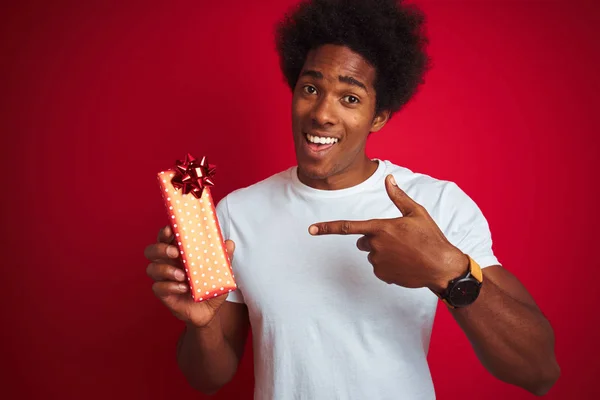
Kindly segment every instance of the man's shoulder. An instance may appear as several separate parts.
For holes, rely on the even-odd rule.
[[[229,203],[240,204],[251,204],[258,205],[271,198],[281,191],[290,181],[291,174],[294,167],[291,167],[271,175],[253,184],[234,190],[224,197],[222,201],[225,200]]]
[[[465,191],[453,180],[444,179],[420,172],[415,172],[408,168],[397,165],[389,161],[385,161],[387,165],[387,172],[393,174],[400,188],[404,190],[409,196],[418,203],[424,206],[432,212],[441,213],[453,213],[460,209],[478,207]]]
[[[390,161],[386,160],[386,174],[392,174],[400,187],[406,190],[419,192],[426,191],[429,195],[435,192],[441,192],[445,190],[450,186],[457,186],[453,181],[443,179],[421,172],[417,172],[403,166],[398,165]]]

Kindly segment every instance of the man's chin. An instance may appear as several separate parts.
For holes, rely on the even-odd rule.
[[[301,178],[303,177],[312,180],[323,180],[328,178],[332,175],[330,169],[323,166],[317,166],[313,164],[309,165],[304,164],[299,162],[298,167],[298,172]]]

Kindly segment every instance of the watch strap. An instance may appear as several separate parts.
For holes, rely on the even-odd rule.
[[[470,269],[470,273],[479,283],[483,282],[483,275],[482,270],[479,264],[469,256]]]

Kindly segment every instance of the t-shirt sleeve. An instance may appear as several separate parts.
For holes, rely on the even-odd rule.
[[[447,192],[450,209],[448,214],[450,219],[448,220],[447,237],[450,242],[464,253],[468,255],[479,264],[481,268],[500,264],[492,249],[492,239],[489,224],[477,204],[461,189],[454,183],[448,183]]]
[[[227,201],[227,197],[225,197],[220,201],[219,201],[216,207],[217,216],[223,237],[224,241],[225,240],[231,239],[231,229],[230,231],[231,224],[229,211]],[[241,290],[239,288],[233,291],[228,294],[227,301],[238,303],[245,303]],[[232,268],[234,271],[234,276],[236,267],[235,264],[235,256],[232,262]]]

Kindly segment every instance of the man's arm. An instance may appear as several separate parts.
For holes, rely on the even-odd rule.
[[[234,376],[243,352],[249,328],[249,318],[246,305],[226,301],[228,293],[200,302],[194,302],[189,295],[189,286],[185,284],[186,276],[177,247],[171,245],[174,241],[174,236],[169,225],[159,231],[157,242],[147,246],[144,252],[146,258],[151,262],[146,269],[147,275],[154,280],[152,287],[154,293],[177,318],[185,322],[186,328],[177,343],[177,362],[184,375],[192,387],[204,393],[214,393],[230,380]],[[226,251],[233,261],[235,246],[233,241],[225,240]]]
[[[483,365],[495,376],[501,380],[517,385],[537,395],[545,394],[558,378],[560,371],[554,353],[554,335],[550,325],[522,284],[511,273],[499,266],[490,266],[484,269],[483,287],[478,299],[466,308],[451,311],[466,334]],[[403,216],[396,218],[355,221],[342,220],[315,223],[308,228],[311,235],[350,234],[360,234],[357,244],[358,249],[369,253],[367,259],[372,265],[375,276],[384,282],[410,288],[426,287],[440,294],[450,281],[463,274],[467,269],[468,262],[465,254],[448,240],[424,207],[417,203],[398,187],[392,175],[386,177],[386,189],[391,200],[398,208]],[[475,204],[462,191],[454,191],[452,202],[460,206],[455,213],[449,212],[447,217],[460,222],[468,229],[462,234],[472,242],[469,246],[461,246],[467,253],[475,248],[488,250],[491,244],[488,227]]]
[[[545,395],[557,380],[560,374],[560,368],[555,357],[554,348],[554,334],[549,322],[544,316],[528,292],[515,276],[501,266],[491,266],[483,269],[483,285],[478,299],[472,304],[464,308],[450,309],[453,316],[467,336],[477,356],[486,369],[497,378],[505,382],[519,386],[538,396]]]
[[[207,326],[200,328],[187,324],[185,330],[180,337],[177,346],[177,359],[179,367],[192,387],[206,394],[213,394],[233,378],[243,354],[249,328],[249,321],[247,305],[225,301],[216,316]]]

